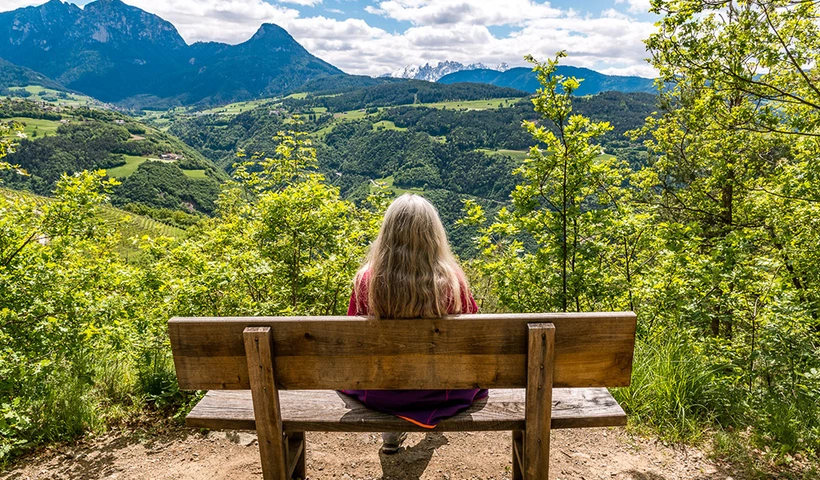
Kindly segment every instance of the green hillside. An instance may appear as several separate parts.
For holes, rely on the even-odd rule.
[[[102,106],[103,104],[94,98],[81,94],[59,90],[38,85],[28,85],[24,86],[14,86],[7,89],[7,97],[25,98],[29,100],[48,103],[57,106],[77,107],[82,106],[88,107],[95,106]]]
[[[139,204],[149,208],[178,210],[186,212],[208,214],[213,213],[221,182],[227,179],[227,174],[198,152],[170,134],[118,112],[93,108],[45,105],[28,100],[12,99],[0,102],[0,122],[9,123],[22,127],[22,131],[10,134],[19,143],[7,160],[25,169],[30,175],[26,177],[6,175],[5,180],[12,188],[25,189],[48,196],[61,176],[85,170],[105,169],[111,177],[119,179],[122,183],[111,195],[114,205]]]
[[[144,236],[180,238],[184,236],[185,230],[153,219],[145,216],[133,214],[123,210],[112,207],[104,207],[101,216],[107,226],[117,231],[120,236],[116,252],[122,257],[128,259],[133,259],[143,252],[135,245],[134,241]],[[53,200],[48,197],[34,194],[29,192],[0,187],[0,195],[10,198],[21,199],[27,202],[33,202],[39,205]]]

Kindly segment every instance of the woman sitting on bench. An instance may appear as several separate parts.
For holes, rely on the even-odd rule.
[[[355,279],[347,315],[362,315],[374,318],[437,318],[456,313],[477,313],[478,307],[470,292],[466,277],[451,252],[445,231],[435,207],[421,196],[405,194],[396,199],[387,210],[379,233]],[[487,390],[480,389],[462,390],[345,390],[341,392],[355,397],[371,408],[393,414],[422,427],[434,428],[437,423],[471,406],[473,402],[487,396]],[[383,453],[396,453],[407,433],[388,432],[383,434]]]

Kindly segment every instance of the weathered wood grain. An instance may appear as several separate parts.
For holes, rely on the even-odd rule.
[[[555,340],[555,328],[553,324],[528,324],[528,377],[526,393],[523,470],[524,476],[527,480],[548,479],[552,398],[553,359]]]
[[[309,391],[292,390],[278,392],[284,431],[339,431],[362,432],[399,431],[429,431],[391,415],[371,410],[353,398],[334,391],[319,390]],[[557,388],[553,390],[551,429],[626,425],[626,414],[606,388],[589,388],[567,389]],[[436,431],[496,431],[525,430],[525,391],[521,389],[493,389],[485,401],[479,401],[470,408],[442,422],[436,427]],[[187,425],[192,427],[218,429],[256,429],[250,391],[209,391],[186,418]]]
[[[264,480],[287,480],[291,477],[286,474],[287,461],[286,447],[283,435],[278,392],[274,382],[273,352],[271,350],[271,335],[269,327],[247,327],[243,333],[245,347],[247,354],[247,362],[252,388],[252,402],[254,410]]]
[[[520,314],[466,315],[430,320],[370,320],[360,317],[266,317],[174,318],[169,322],[169,330],[180,387],[187,389],[246,389],[250,387],[241,332],[248,326],[270,326],[272,331],[277,386],[282,389],[416,389],[439,388],[520,388],[526,385],[527,323],[553,323],[556,327],[554,381],[556,387],[624,386],[629,384],[636,325],[634,312],[614,313]]]

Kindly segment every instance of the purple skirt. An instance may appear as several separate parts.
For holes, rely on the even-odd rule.
[[[468,408],[477,400],[485,398],[489,395],[487,389],[472,389],[462,390],[341,390],[341,392],[357,399],[372,409],[392,414],[425,428],[434,428],[440,421],[450,417]]]

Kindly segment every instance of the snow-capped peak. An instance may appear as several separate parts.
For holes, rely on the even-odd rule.
[[[428,63],[422,66],[416,65],[410,65],[382,75],[382,77],[386,77],[412,79],[424,80],[434,82],[448,74],[464,70],[487,69],[492,69],[482,63],[472,63],[467,65],[457,62],[448,61],[438,62],[437,66],[432,66]],[[494,70],[505,71],[511,67],[505,62],[503,62]]]

